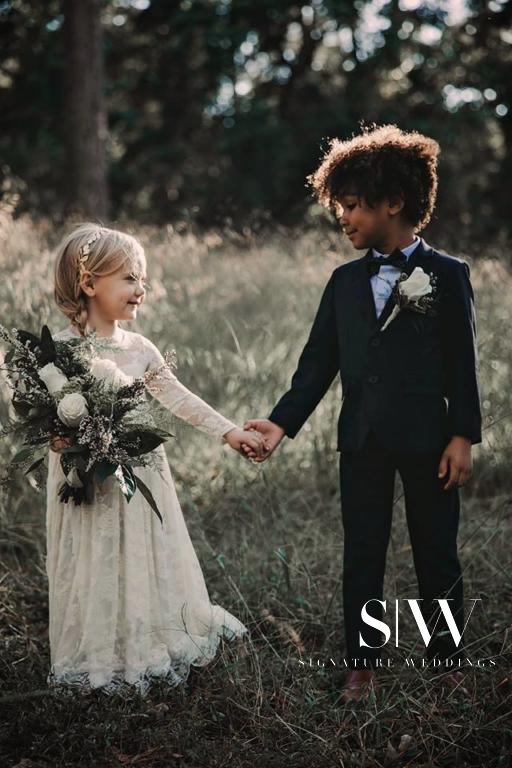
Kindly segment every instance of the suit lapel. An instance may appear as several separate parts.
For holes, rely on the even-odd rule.
[[[408,259],[405,271],[410,275],[416,266],[424,268],[429,266],[428,262],[430,253],[433,249],[428,245],[424,239],[420,237],[420,241],[419,243]]]
[[[377,319],[375,305],[369,275],[367,263],[371,255],[371,248],[365,255],[354,263],[354,269],[352,274],[354,294],[358,308],[366,325],[372,328],[377,326]]]

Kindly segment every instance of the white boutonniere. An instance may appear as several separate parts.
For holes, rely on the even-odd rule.
[[[420,267],[415,267],[411,274],[402,273],[395,285],[392,293],[395,305],[390,315],[380,329],[382,332],[386,328],[402,309],[408,309],[423,314],[433,311],[433,304],[435,300],[436,277],[428,274]]]

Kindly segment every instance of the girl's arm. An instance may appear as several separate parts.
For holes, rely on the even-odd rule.
[[[247,454],[248,450],[241,448],[245,444],[251,447],[259,456],[262,452],[263,438],[256,432],[243,430],[181,384],[169,367],[165,366],[159,370],[158,374],[146,384],[148,391],[163,405],[175,415],[190,425],[227,443],[236,450],[242,450]],[[145,339],[146,348],[148,353],[148,361],[147,370],[153,370],[159,368],[165,363],[164,358],[156,347],[149,340]]]

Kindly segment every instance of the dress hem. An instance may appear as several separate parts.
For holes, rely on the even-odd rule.
[[[221,638],[231,641],[248,637],[249,633],[248,628],[236,629],[224,625],[207,649],[193,659],[183,660],[172,662],[170,658],[159,667],[152,666],[145,669],[128,677],[126,670],[111,673],[105,682],[106,672],[100,673],[103,680],[94,685],[95,679],[99,680],[99,676],[94,676],[88,671],[78,672],[72,669],[63,669],[56,673],[54,665],[49,671],[46,682],[49,688],[56,690],[65,695],[83,694],[87,695],[97,691],[109,696],[120,695],[125,698],[132,696],[134,692],[145,697],[154,684],[163,683],[167,688],[172,689],[186,682],[190,674],[192,666],[199,668],[203,667],[212,661],[216,654]]]

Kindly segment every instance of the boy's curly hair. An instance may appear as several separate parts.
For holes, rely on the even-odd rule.
[[[436,141],[415,131],[406,132],[391,124],[378,126],[371,124],[362,128],[362,133],[344,141],[332,139],[318,169],[307,177],[307,184],[311,187],[319,202],[327,208],[334,209],[342,194],[354,194],[363,199],[371,206],[385,199],[400,197],[405,201],[401,215],[420,232],[429,222],[434,208],[437,190],[437,164],[440,148]]]

